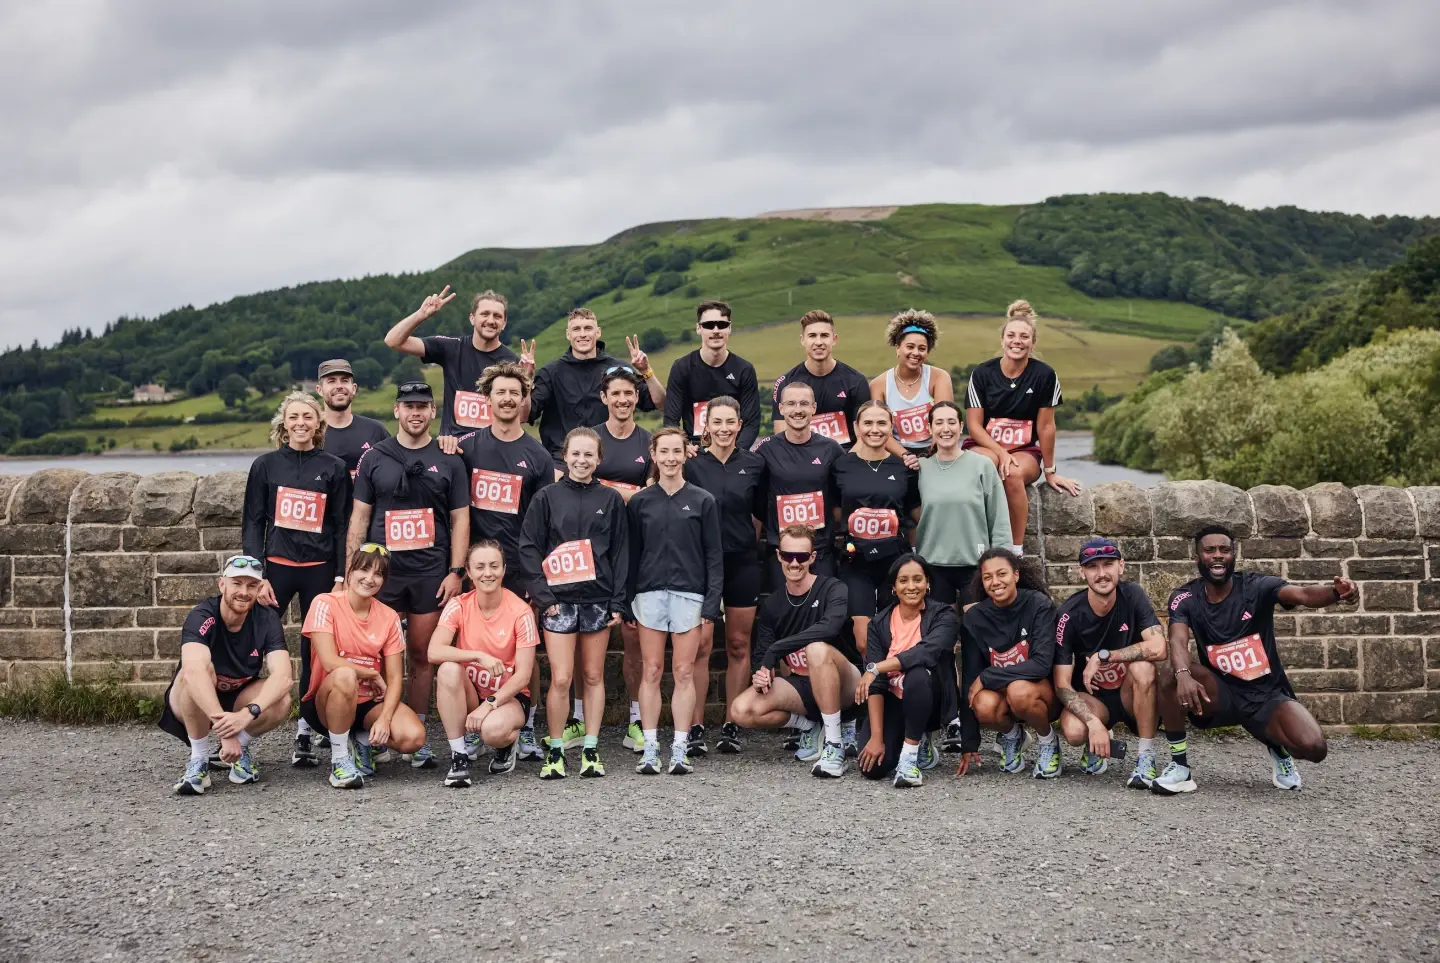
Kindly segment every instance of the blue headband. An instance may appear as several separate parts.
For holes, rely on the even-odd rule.
[[[926,336],[928,340],[929,333],[926,329],[916,325],[909,325],[902,329],[901,335],[912,333],[919,333]]]

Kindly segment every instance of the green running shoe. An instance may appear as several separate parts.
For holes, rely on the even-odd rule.
[[[411,767],[415,769],[434,769],[437,765],[437,761],[430,747],[426,744],[421,746],[419,750],[411,755],[410,762]]]
[[[1091,753],[1087,747],[1082,753],[1080,763],[1082,771],[1092,776],[1098,776],[1104,774],[1108,768],[1108,759],[1097,756]],[[1150,781],[1153,781],[1153,774]]]
[[[588,778],[596,778],[605,776],[605,769],[599,757],[598,748],[586,747],[582,751],[580,776]]]
[[[540,779],[562,779],[567,777],[563,748],[552,745],[547,750],[547,756],[541,768]]]
[[[178,795],[202,795],[211,785],[208,759],[204,760],[191,759],[188,763],[185,771],[180,780],[174,786],[174,792]]]
[[[363,777],[352,756],[332,762],[329,784],[333,787],[339,789],[357,789],[363,787]]]
[[[1032,771],[1033,778],[1040,779],[1054,779],[1062,774],[1062,760],[1058,737],[1052,736],[1051,741],[1040,740],[1037,759]]]
[[[638,754],[645,753],[645,742],[643,732],[638,722],[631,722],[628,727],[626,734],[622,741],[622,746]]]
[[[258,766],[254,762],[247,747],[241,753],[239,759],[233,764],[228,778],[230,782],[239,785],[256,782],[259,778]]]

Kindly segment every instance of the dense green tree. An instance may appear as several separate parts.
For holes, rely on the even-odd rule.
[[[641,349],[648,353],[662,351],[669,343],[669,337],[664,331],[657,327],[651,327],[640,333],[640,343]]]
[[[233,407],[247,397],[250,385],[245,378],[237,373],[232,373],[224,376],[220,381],[217,387],[217,392],[227,408]]]
[[[384,371],[379,363],[369,357],[364,357],[353,364],[354,379],[360,387],[370,390],[374,390],[380,388],[384,380]]]
[[[685,284],[684,276],[675,272],[667,271],[658,275],[652,287],[652,294],[657,295],[663,295],[680,288]]]
[[[417,357],[410,355],[405,355],[395,364],[390,373],[391,380],[397,385],[407,382],[424,380],[422,364]]]

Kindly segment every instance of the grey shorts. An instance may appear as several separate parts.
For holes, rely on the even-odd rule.
[[[609,620],[609,612],[606,606],[598,603],[557,603],[558,614],[554,615],[545,614],[542,619],[543,629],[558,634],[592,633],[604,630]]]
[[[700,624],[703,596],[695,593],[660,590],[637,593],[632,604],[633,613],[639,624],[654,631],[677,633],[688,632]]]

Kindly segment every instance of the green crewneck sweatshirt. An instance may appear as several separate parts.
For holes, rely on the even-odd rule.
[[[1007,503],[1002,481],[994,464],[985,456],[971,452],[962,452],[953,462],[942,463],[937,455],[921,459],[919,482],[921,509],[916,538],[916,551],[931,563],[948,566],[974,566],[983,552],[994,546],[1007,547],[1012,544]]]

